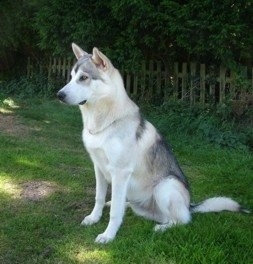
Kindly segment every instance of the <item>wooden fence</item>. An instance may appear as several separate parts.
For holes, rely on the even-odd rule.
[[[169,98],[178,99],[189,102],[192,106],[196,103],[213,103],[222,102],[227,98],[234,99],[246,94],[253,94],[253,68],[242,66],[240,77],[237,76],[231,71],[224,66],[216,67],[198,63],[180,63],[176,62],[168,66],[159,61],[150,61],[141,63],[140,70],[133,73],[121,71],[122,76],[124,80],[126,90],[130,96],[148,101],[157,99],[161,100],[165,100]],[[76,60],[65,58],[53,58],[47,63],[40,63],[36,65],[28,57],[27,70],[27,74],[30,78],[36,72],[47,74],[49,80],[56,78],[60,79],[64,82],[70,81],[70,71]]]

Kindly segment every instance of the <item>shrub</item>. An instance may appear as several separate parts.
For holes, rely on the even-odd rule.
[[[211,143],[221,147],[236,148],[240,149],[251,148],[253,139],[252,134],[252,128],[246,126],[242,126],[236,119],[231,116],[231,109],[229,109],[229,105],[206,107],[196,105],[190,109],[188,105],[185,105],[181,102],[167,102],[161,106],[155,107],[155,111],[149,110],[149,115],[155,122],[158,126],[162,134],[167,134],[168,130],[179,135],[184,135],[194,137],[201,137]],[[247,118],[246,114],[244,118]]]
[[[52,97],[55,93],[56,89],[54,84],[48,81],[46,76],[39,74],[35,74],[33,77],[29,78],[25,76],[21,76],[20,78],[12,80],[0,82],[0,88],[2,92],[9,96],[14,96],[18,98],[29,98],[34,97],[39,98]]]

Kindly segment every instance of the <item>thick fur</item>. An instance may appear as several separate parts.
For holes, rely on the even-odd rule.
[[[228,210],[233,211],[240,211],[240,205],[229,198],[220,197],[208,199],[197,205],[190,204],[190,198],[188,182],[170,148],[152,124],[143,119],[136,104],[129,98],[125,90],[121,76],[106,56],[95,47],[92,54],[88,54],[75,44],[72,44],[73,51],[78,59],[71,72],[72,78],[70,82],[58,92],[59,99],[68,104],[79,105],[83,121],[83,131],[82,136],[84,144],[93,162],[96,180],[96,192],[95,205],[90,215],[86,216],[82,221],[82,225],[92,225],[100,220],[104,206],[108,183],[112,184],[112,190],[110,208],[110,219],[106,230],[96,238],[96,242],[105,243],[113,240],[123,220],[126,201],[136,214],[157,222],[154,231],[163,231],[174,225],[188,223],[191,219],[191,212],[204,212]]]

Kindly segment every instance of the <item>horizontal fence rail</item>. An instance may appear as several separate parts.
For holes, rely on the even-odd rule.
[[[208,103],[222,103],[226,98],[234,99],[238,99],[246,94],[252,96],[253,94],[253,67],[241,66],[241,73],[239,77],[233,72],[224,66],[216,67],[204,64],[192,62],[190,63],[180,63],[176,62],[168,66],[159,61],[151,60],[147,62],[142,62],[140,69],[135,72],[131,72],[121,71],[127,93],[131,96],[147,101],[156,99],[163,100],[171,98],[188,102],[192,105],[199,103],[203,104]],[[71,69],[76,60],[68,58],[52,58],[46,63],[35,63],[28,57],[27,70],[27,74],[30,78],[37,72],[46,74],[49,80],[56,78],[65,82],[69,82]]]

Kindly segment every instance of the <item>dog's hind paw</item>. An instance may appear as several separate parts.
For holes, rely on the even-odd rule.
[[[159,224],[155,225],[154,230],[156,232],[163,232],[167,230],[167,229],[172,227],[172,226],[176,224],[177,223],[171,222],[164,224]]]
[[[103,234],[99,234],[96,239],[95,241],[96,243],[105,244],[112,241],[114,238],[115,237],[111,237],[106,234],[107,233],[101,233]]]
[[[81,223],[81,225],[92,225],[98,222],[100,218],[101,217],[95,217],[91,215],[89,215],[85,217]]]

